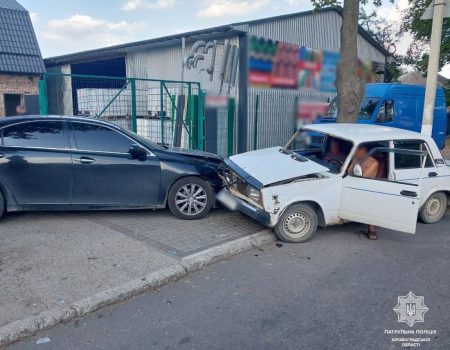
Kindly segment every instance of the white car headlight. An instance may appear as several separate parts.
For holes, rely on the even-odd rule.
[[[251,186],[247,186],[247,193],[248,197],[252,199],[253,201],[258,202],[260,201],[261,195],[260,191],[257,189]]]

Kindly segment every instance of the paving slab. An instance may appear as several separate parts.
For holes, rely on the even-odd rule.
[[[217,210],[203,220],[188,222],[175,219],[168,211],[158,211],[51,213],[13,213],[6,216],[0,224],[0,326],[57,308],[66,306],[95,294],[124,284],[178,263],[184,258],[201,251],[261,231],[262,227],[240,214]]]
[[[86,213],[86,218],[103,226],[114,230],[134,239],[138,240],[174,257],[182,258],[222,243],[261,231],[261,226],[239,213],[232,213],[222,210],[217,210],[203,220],[187,221],[181,221],[172,216],[168,211],[154,211],[147,215],[137,211],[130,212]]]

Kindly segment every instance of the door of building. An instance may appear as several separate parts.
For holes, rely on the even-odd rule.
[[[7,117],[16,115],[16,107],[20,105],[22,101],[22,95],[18,94],[6,94],[4,95],[5,109],[5,116]]]

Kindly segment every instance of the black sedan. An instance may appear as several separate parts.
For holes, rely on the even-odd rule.
[[[1,142],[0,147],[0,217],[7,211],[57,210],[151,209],[168,207],[175,216],[184,219],[198,219],[208,214],[214,202],[215,193],[223,184],[218,174],[223,161],[219,156],[203,152],[163,147],[113,124],[95,119],[68,117],[51,117],[33,116],[25,117],[1,118],[0,123]]]

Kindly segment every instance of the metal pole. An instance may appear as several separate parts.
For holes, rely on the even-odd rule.
[[[198,110],[198,150],[204,151],[204,107],[205,93],[204,91],[200,89],[198,99],[199,97]]]
[[[179,95],[183,95],[184,85],[183,83],[185,78],[185,65],[184,61],[186,54],[186,39],[184,36],[182,39],[182,56],[181,65],[182,63],[181,72],[181,79],[180,90]]]
[[[160,109],[161,133],[161,144],[165,144],[164,129],[164,89],[165,85],[163,81],[161,81],[160,84]]]
[[[443,22],[444,12],[446,0],[436,0],[434,4],[433,18],[431,39],[427,78],[422,126],[422,134],[430,136],[432,135],[432,131],[434,112],[437,85],[437,81],[439,66],[439,61],[441,41]]]
[[[39,101],[40,115],[48,115],[48,102],[47,81],[47,76],[44,74],[41,80],[40,79],[38,84],[39,94]]]
[[[189,132],[188,130],[189,138],[189,148],[193,149],[193,107],[194,107],[192,99],[192,87],[190,83],[188,85],[188,89],[187,110],[187,118],[186,118],[189,124]]]
[[[227,141],[228,145],[227,150],[227,155],[230,156],[234,154],[234,131],[235,109],[235,98],[229,97],[228,100],[228,115],[227,130],[228,134]]]
[[[259,105],[259,95],[257,95],[256,98],[255,108],[254,125],[253,145],[253,150],[256,150],[257,148],[258,124]]]
[[[132,106],[132,111],[131,115],[132,119],[132,131],[136,133],[137,133],[137,110],[136,87],[136,83],[135,79],[130,79],[131,92]]]
[[[181,80],[183,83],[184,79],[184,71],[185,67],[184,60],[185,56],[186,40],[184,36],[182,39],[182,61]]]

